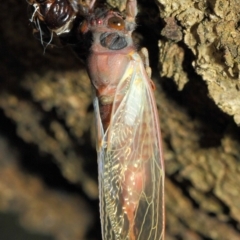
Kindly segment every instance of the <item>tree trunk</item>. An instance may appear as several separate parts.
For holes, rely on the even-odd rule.
[[[156,98],[159,111],[164,150],[166,177],[166,240],[180,239],[187,240],[235,240],[240,239],[240,183],[240,131],[236,125],[240,125],[240,49],[240,31],[239,27],[240,15],[240,2],[236,0],[157,0],[139,0],[138,28],[134,34],[134,39],[139,47],[148,47],[154,82],[156,86]],[[85,68],[68,47],[60,48],[48,46],[45,50],[32,35],[32,30],[28,20],[27,9],[28,4],[24,1],[7,0],[0,9],[1,68],[0,97],[0,212],[13,212],[17,214],[22,225],[28,229],[49,235],[58,240],[101,239],[98,211],[97,168],[95,145],[95,134],[90,82],[86,73]],[[124,11],[125,2],[121,0],[108,1],[111,5]],[[11,239],[9,234],[5,239]]]

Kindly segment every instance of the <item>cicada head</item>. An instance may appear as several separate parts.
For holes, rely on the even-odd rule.
[[[98,8],[94,9],[92,2],[96,2],[93,0],[91,3],[91,8],[89,7],[86,11],[86,8],[84,9],[86,16],[84,21],[80,24],[79,29],[79,33],[83,35],[91,31],[92,37],[92,45],[95,47],[111,50],[120,50],[133,45],[131,36],[132,32],[135,28],[135,15],[129,20],[129,14],[128,10],[125,16],[119,12],[114,11],[107,8],[106,7],[102,8]],[[127,2],[128,5],[129,0]],[[127,10],[129,9],[126,7]]]

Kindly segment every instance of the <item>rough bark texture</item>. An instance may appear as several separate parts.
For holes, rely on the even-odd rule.
[[[153,79],[157,85],[156,96],[160,116],[163,139],[166,173],[166,217],[167,225],[166,240],[180,239],[187,240],[234,240],[240,239],[239,223],[240,219],[240,132],[237,126],[240,122],[239,65],[239,41],[240,2],[236,0],[159,0],[155,2],[148,0],[139,0],[138,28],[134,36],[139,46],[145,46],[149,49],[151,65],[153,69]],[[20,1],[8,0],[0,8],[1,51],[0,84],[0,211],[12,211],[18,214],[22,225],[32,231],[36,231],[52,235],[56,240],[101,239],[99,227],[97,194],[97,171],[90,83],[84,68],[68,48],[47,48],[45,54],[40,43],[32,37],[27,14],[27,4],[24,0]],[[117,0],[108,2],[124,10],[124,1]]]

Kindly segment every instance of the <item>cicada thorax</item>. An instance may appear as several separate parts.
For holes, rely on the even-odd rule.
[[[76,17],[77,13],[77,6],[76,1],[64,0],[32,0],[29,2],[31,6],[29,16],[30,14],[30,21],[32,22],[34,30],[34,35],[43,42],[49,44],[54,36],[55,35],[61,35],[65,33],[69,33],[72,29],[73,25],[73,22]]]
[[[99,102],[100,114],[104,131],[106,131],[111,120],[112,108],[114,102],[115,107],[119,105],[124,94],[121,96],[116,96],[116,89],[121,78],[122,78],[131,59],[131,57],[127,54],[135,50],[132,40],[131,33],[134,30],[135,24],[126,22],[124,17],[119,13],[105,7],[106,8],[99,8],[93,9],[79,27],[79,34],[83,35],[79,39],[86,39],[86,42],[91,43],[89,47],[89,53],[87,59],[87,69],[95,92]],[[123,88],[122,92],[124,92]]]

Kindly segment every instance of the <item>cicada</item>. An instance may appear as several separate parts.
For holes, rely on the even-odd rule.
[[[75,50],[79,51],[84,46],[87,50],[86,60],[87,70],[92,84],[94,95],[94,105],[97,130],[97,144],[99,179],[100,212],[102,228],[102,239],[107,240],[164,240],[164,168],[158,115],[153,90],[153,83],[150,78],[150,69],[148,65],[148,58],[146,48],[142,52],[142,56],[137,52],[132,39],[132,33],[136,27],[135,19],[137,12],[137,0],[127,0],[125,15],[107,8],[94,8],[95,0],[88,0],[84,5],[72,0],[50,0],[46,1],[35,0],[40,7],[51,8],[51,4],[58,3],[69,8],[66,15],[68,20],[65,25],[61,19],[60,29],[66,34],[65,29],[75,32],[77,41]],[[36,10],[33,16],[36,21],[43,21],[50,31],[54,31],[53,26],[46,21],[47,12]],[[82,20],[76,26],[74,22],[79,14]],[[53,19],[57,19],[57,11]],[[75,26],[73,31],[70,25]],[[57,34],[62,35],[58,30]]]

